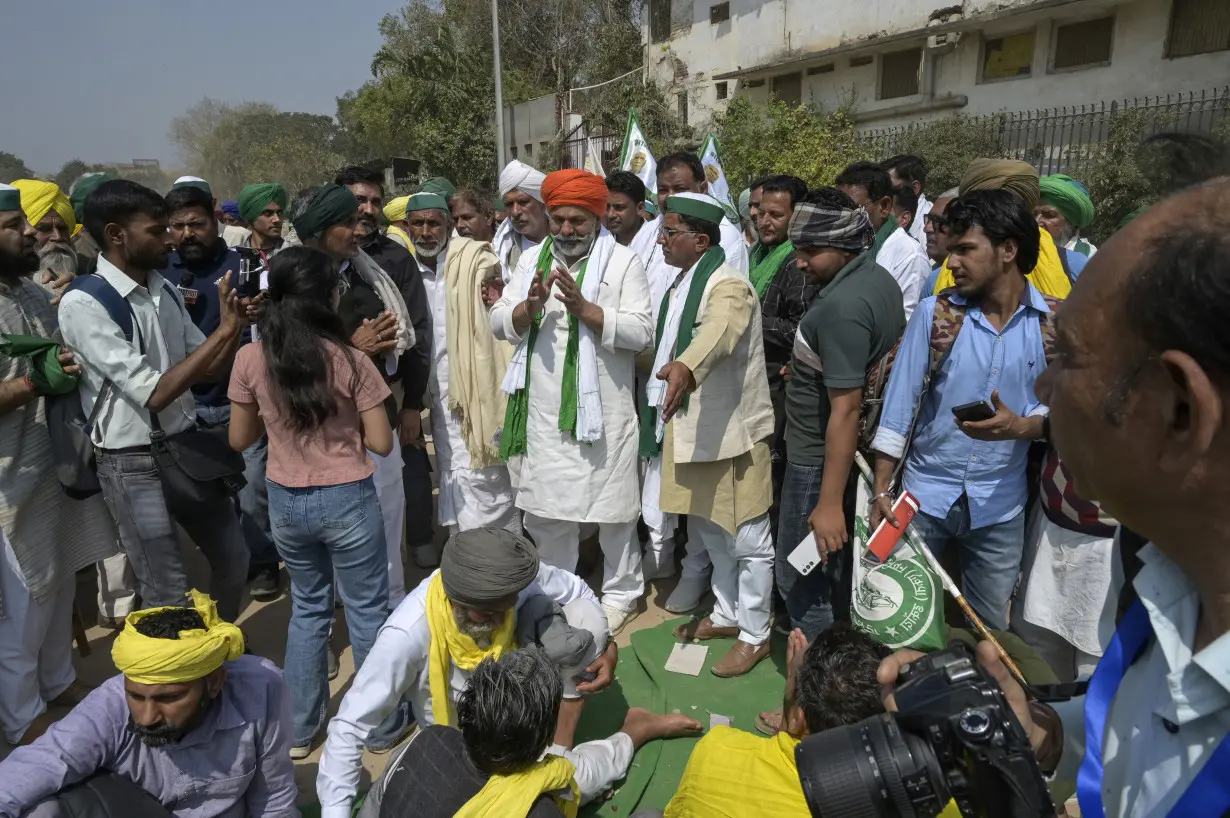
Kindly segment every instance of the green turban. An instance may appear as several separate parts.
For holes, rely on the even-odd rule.
[[[1023,199],[1031,212],[1038,206],[1040,196],[1038,171],[1026,162],[1015,160],[982,158],[972,161],[960,183],[959,190],[961,195],[974,191],[1004,189],[1015,193]]]
[[[331,226],[348,219],[358,212],[359,202],[347,187],[334,184],[330,184],[319,187],[305,209],[295,214],[294,227],[297,235],[302,239],[317,239]]]
[[[456,186],[447,179],[440,176],[436,176],[425,180],[420,188],[420,192],[425,193],[432,193],[442,195],[446,200],[450,199],[456,191]]]
[[[238,205],[241,218],[245,221],[250,223],[260,216],[266,207],[272,202],[277,204],[285,210],[288,200],[287,192],[281,184],[273,183],[251,184],[241,190],[238,197]]]
[[[1039,181],[1042,201],[1058,210],[1068,222],[1078,229],[1083,229],[1092,223],[1095,214],[1094,205],[1084,185],[1071,177],[1063,174],[1057,174],[1044,177]]]
[[[77,224],[83,224],[84,205],[86,199],[90,193],[102,184],[115,178],[111,175],[104,172],[84,174],[77,180],[70,189],[69,197],[74,211]]]
[[[1119,222],[1117,226],[1118,229],[1122,229],[1133,221],[1151,207],[1150,203],[1138,207],[1127,213]]]

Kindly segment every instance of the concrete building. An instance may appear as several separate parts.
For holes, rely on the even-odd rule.
[[[563,134],[568,134],[581,123],[580,115],[566,112],[561,100],[558,105],[556,95],[552,94],[535,98],[513,106],[505,106],[504,115],[506,160],[518,159],[534,167],[550,167],[558,160],[558,156],[547,156],[551,143]]]
[[[1033,109],[1213,88],[1230,81],[1230,0],[825,0],[649,0],[643,26],[647,74],[675,101],[680,116],[701,129],[736,95],[761,103],[771,95],[829,110],[853,101],[860,127],[876,128],[944,116],[957,111],[974,114]]]

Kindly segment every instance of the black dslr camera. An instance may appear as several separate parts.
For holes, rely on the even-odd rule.
[[[812,814],[820,818],[935,817],[953,798],[966,818],[1051,818],[1057,814],[1028,738],[993,678],[979,666],[966,646],[956,642],[946,651],[928,655],[904,667],[896,686],[897,714],[887,713],[807,737],[795,749],[800,780]]]

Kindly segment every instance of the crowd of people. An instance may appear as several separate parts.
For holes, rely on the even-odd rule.
[[[360,815],[569,816],[616,785],[646,742],[703,733],[693,718],[632,708],[611,738],[575,741],[587,697],[613,684],[619,654],[613,639],[642,611],[650,584],[676,579],[663,607],[692,617],[673,629],[680,640],[728,640],[710,671],[720,679],[746,675],[768,656],[774,629],[788,636],[783,706],[757,721],[767,738],[720,726],[699,741],[665,816],[809,815],[793,752],[805,736],[882,713],[881,690],[904,660],[849,624],[857,454],[874,463],[870,524],[900,525],[892,506],[902,491],[918,500],[912,527],[934,554],[952,559],[973,614],[995,634],[1012,633],[1062,681],[1088,680],[1104,654],[1117,656],[1124,543],[1150,539],[1135,586],[1159,646],[1130,668],[1109,717],[1103,797],[1113,815],[1162,815],[1176,805],[1230,725],[1222,555],[1162,510],[1188,501],[1216,509],[1224,469],[1222,268],[1230,257],[1216,219],[1230,192],[1224,180],[1161,202],[1111,239],[1077,290],[1072,288],[1098,250],[1084,236],[1095,206],[1082,182],[1013,160],[977,159],[955,189],[927,198],[927,164],[914,155],[849,165],[829,187],[778,174],[754,181],[730,211],[710,195],[700,158],[682,151],[657,162],[656,198],[633,172],[540,171],[515,160],[500,172],[498,198],[433,177],[411,195],[385,199],[383,172],[355,166],[293,197],[277,182],[257,183],[219,204],[206,180],[183,176],[166,195],[101,173],[84,176],[68,192],[36,179],[0,186],[0,722],[12,752],[0,765],[0,818],[52,818],[91,804],[120,805],[140,817],[297,816],[293,763],[324,742],[315,788],[323,818],[349,818],[359,801],[362,754],[402,747],[363,799]],[[111,656],[120,675],[92,690],[76,681],[70,648],[77,573],[97,571],[99,623],[118,631]],[[1061,714],[1025,699],[994,651],[981,651],[1048,770],[1074,782],[1082,750],[1064,749]],[[292,608],[283,667],[244,651],[243,598],[278,599],[284,566]],[[356,674],[330,719],[328,682],[338,676],[337,608],[341,607]],[[179,530],[209,563],[208,595],[190,587]],[[581,542],[595,535],[602,557],[597,592],[577,576]],[[804,575],[786,557],[810,536],[823,565]],[[97,488],[65,492],[65,466],[85,460]],[[403,553],[430,574],[408,589]]]

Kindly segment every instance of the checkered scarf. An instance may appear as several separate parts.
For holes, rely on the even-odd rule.
[[[789,240],[796,246],[829,247],[859,253],[871,246],[874,240],[874,234],[866,213],[861,209],[837,209],[809,203],[801,203],[795,207],[788,229]]]

